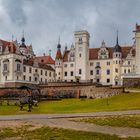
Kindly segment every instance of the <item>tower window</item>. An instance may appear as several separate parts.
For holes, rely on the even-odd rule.
[[[79,41],[78,43],[81,44],[83,43],[82,38],[80,36]]]
[[[82,70],[80,68],[79,70],[79,74],[82,74]]]
[[[67,72],[65,72],[64,75],[67,76]]]
[[[80,52],[79,57],[82,57],[81,53]]]
[[[93,75],[93,70],[91,70],[90,73],[90,75]]]

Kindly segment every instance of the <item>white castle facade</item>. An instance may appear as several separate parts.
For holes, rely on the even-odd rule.
[[[123,82],[123,77],[140,77],[140,25],[136,25],[135,36],[135,44],[128,46],[123,46],[119,45],[118,38],[117,34],[116,45],[113,47],[108,47],[104,41],[102,42],[100,47],[95,48],[91,48],[89,42],[90,38],[90,34],[86,31],[77,31],[74,35],[75,41],[74,45],[73,43],[68,51],[67,47],[63,53],[61,51],[61,45],[62,44],[58,43],[56,56],[54,61],[51,56],[45,56],[47,55],[39,56],[35,56],[31,45],[26,47],[24,36],[22,39],[20,44],[16,41],[8,42],[0,39],[0,85],[3,86],[11,85],[17,83],[27,83],[36,84],[43,83],[45,84],[49,82],[86,82],[99,83],[103,85],[121,86]]]

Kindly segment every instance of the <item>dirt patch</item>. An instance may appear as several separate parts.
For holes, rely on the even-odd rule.
[[[0,121],[0,129],[7,128],[15,129],[18,128],[25,126],[29,126],[28,127],[27,129],[30,131],[40,128],[44,125],[36,123],[35,123],[24,121]]]

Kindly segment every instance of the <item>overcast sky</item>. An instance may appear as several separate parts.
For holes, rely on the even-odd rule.
[[[52,55],[54,56],[57,46],[59,35],[61,39],[62,48],[64,49],[66,42],[69,48],[73,41],[74,43],[73,35],[75,30],[86,30],[91,34],[90,43],[90,47],[100,47],[102,40],[104,40],[108,46],[114,46],[116,41],[116,31],[119,30],[119,39],[120,45],[129,45],[133,44],[132,38],[134,37],[134,33],[132,32],[135,28],[136,22],[140,24],[140,0],[0,0],[0,38],[11,41],[13,33],[15,40],[17,38],[20,43],[23,29],[25,33],[26,44],[30,44],[32,43],[35,53],[38,54],[48,53],[50,48],[52,51]]]

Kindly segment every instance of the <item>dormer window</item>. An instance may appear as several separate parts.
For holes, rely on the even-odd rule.
[[[109,55],[109,53],[107,49],[105,48],[101,48],[98,53],[98,58],[101,59],[108,59]]]

